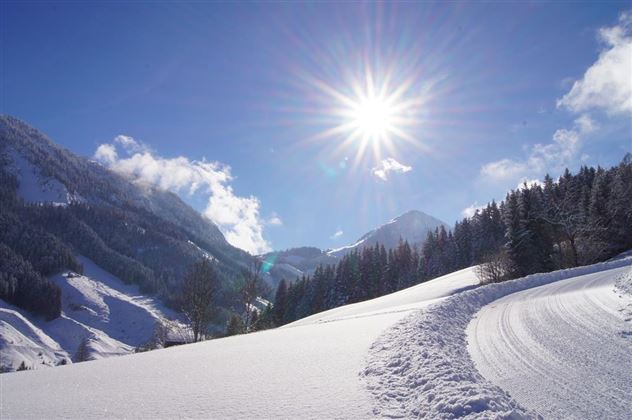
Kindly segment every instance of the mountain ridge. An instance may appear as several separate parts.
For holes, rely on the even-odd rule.
[[[261,256],[267,264],[266,274],[273,284],[278,283],[283,277],[287,280],[293,280],[298,277],[312,274],[319,265],[336,264],[344,255],[368,246],[373,246],[378,243],[384,245],[386,249],[392,249],[398,245],[400,238],[408,242],[413,246],[422,247],[428,233],[443,225],[447,230],[449,227],[446,223],[421,211],[412,209],[369,231],[363,235],[353,244],[334,249],[323,250],[317,247],[307,246],[291,248],[281,251],[272,251]]]

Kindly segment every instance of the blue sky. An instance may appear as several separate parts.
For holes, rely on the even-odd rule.
[[[434,3],[382,5],[354,3],[334,4],[244,4],[164,3],[159,4],[1,3],[2,54],[0,112],[22,118],[74,152],[95,158],[124,174],[174,190],[195,207],[216,221],[232,243],[255,252],[304,245],[336,247],[351,243],[368,230],[410,209],[419,209],[452,224],[465,210],[499,198],[523,180],[540,180],[546,171],[558,176],[563,166],[615,165],[631,147],[631,83],[629,75],[632,19],[628,13],[629,3],[571,4],[532,2],[501,4]],[[394,130],[377,139],[350,138],[350,130],[330,131],[349,122],[341,97],[357,100],[353,87],[384,86],[389,75],[386,96],[401,87],[396,104],[402,104]]]

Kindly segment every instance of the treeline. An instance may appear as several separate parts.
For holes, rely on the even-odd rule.
[[[275,325],[281,325],[327,309],[381,296],[475,264],[489,265],[490,272],[483,273],[484,281],[500,281],[539,272],[544,272],[602,261],[632,247],[632,156],[628,153],[620,164],[609,169],[582,167],[576,175],[567,170],[556,182],[548,174],[542,184],[523,184],[520,188],[510,191],[500,204],[493,201],[473,215],[455,223],[454,228],[448,231],[442,227],[430,233],[420,250],[403,241],[395,249],[387,250],[379,245],[354,251],[335,265],[319,266],[313,275],[300,278],[291,283],[283,280],[277,288],[274,305],[269,315]]]
[[[54,236],[37,227],[30,224],[13,212],[19,203],[15,195],[18,180],[13,175],[5,171],[3,164],[0,168],[0,298],[8,302],[49,319],[54,319],[61,314],[61,290],[45,277],[67,267],[81,273],[82,269],[69,248]]]

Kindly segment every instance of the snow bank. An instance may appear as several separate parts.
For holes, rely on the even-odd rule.
[[[621,293],[620,296],[625,297],[627,302],[621,311],[624,321],[624,327],[620,334],[632,340],[632,269],[617,280],[615,284],[615,290]]]
[[[499,387],[487,381],[477,370],[468,352],[466,330],[471,319],[482,307],[508,294],[565,279],[610,269],[632,265],[632,256],[617,260],[543,274],[537,274],[502,283],[487,285],[455,295],[406,318],[384,333],[371,347],[365,368],[361,373],[374,399],[373,414],[386,417],[451,418],[461,417],[468,418],[478,417],[509,418],[513,419],[538,417],[535,413],[527,411]]]
[[[621,291],[627,294],[632,295],[632,269],[631,271],[627,273],[627,274],[620,277],[615,284],[615,287]]]

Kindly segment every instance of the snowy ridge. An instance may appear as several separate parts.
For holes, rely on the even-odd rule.
[[[512,293],[575,277],[606,270],[632,265],[632,257],[627,257],[617,260],[543,274],[537,274],[502,283],[487,285],[455,295],[406,318],[384,333],[371,347],[365,368],[361,374],[374,398],[373,414],[386,417],[449,418],[461,417],[468,418],[482,417],[505,418],[537,418],[538,414],[522,407],[500,387],[486,380],[476,368],[468,352],[466,329],[474,315],[487,304]]]
[[[354,244],[343,246],[338,248],[332,249],[326,251],[328,255],[332,256],[336,256],[342,251],[348,250],[352,250],[354,249],[363,243],[370,234],[374,232],[375,231],[371,231],[356,242]]]

